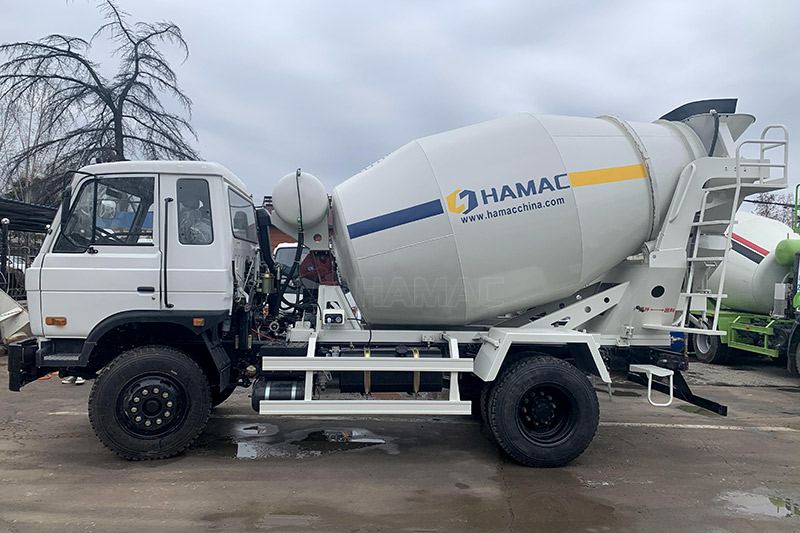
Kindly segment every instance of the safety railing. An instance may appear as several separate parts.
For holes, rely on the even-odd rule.
[[[754,168],[781,169],[782,173],[780,178],[771,178],[769,170],[766,179],[760,175],[758,180],[754,183],[762,184],[783,181],[788,183],[788,174],[789,134],[786,126],[776,124],[766,126],[759,139],[751,139],[745,140],[738,144],[735,155],[737,183],[741,182],[742,169],[748,167]],[[749,145],[759,145],[759,161],[754,161],[743,160],[741,152],[743,147]],[[766,156],[767,152],[783,147],[782,163],[778,163],[766,160]],[[768,139],[767,134],[772,130],[780,130],[783,134],[783,139]]]

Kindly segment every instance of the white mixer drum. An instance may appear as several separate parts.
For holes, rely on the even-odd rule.
[[[366,319],[372,324],[438,325],[463,325],[528,308],[569,295],[639,250],[644,242],[655,237],[683,167],[705,153],[701,142],[689,127],[676,122],[626,123],[614,118],[583,118],[519,114],[416,140],[336,187],[332,196],[334,219],[334,250],[341,271]],[[646,166],[637,142],[645,149],[649,159]]]

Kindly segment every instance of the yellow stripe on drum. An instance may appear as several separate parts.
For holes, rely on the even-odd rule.
[[[647,172],[643,164],[639,164],[632,165],[568,173],[570,183],[572,187],[577,187],[646,178]]]

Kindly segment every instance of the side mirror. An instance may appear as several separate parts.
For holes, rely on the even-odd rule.
[[[65,229],[65,226],[67,222],[69,214],[72,187],[67,185],[62,193],[61,206],[61,212],[60,221],[62,233]]]

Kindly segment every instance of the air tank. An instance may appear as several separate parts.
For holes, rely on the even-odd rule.
[[[653,123],[627,122],[614,117],[586,118],[521,113],[415,140],[337,186],[332,193],[333,247],[340,269],[365,319],[372,325],[464,325],[477,323],[562,298],[589,284],[656,237],[683,167],[708,151],[698,136],[685,123],[660,120]]]
[[[767,314],[773,310],[775,284],[783,282],[793,263],[793,253],[787,253],[785,258],[775,252],[778,247],[795,249],[800,241],[790,242],[800,238],[790,227],[776,220],[745,212],[738,212],[736,218],[737,222],[734,227],[723,292],[728,296],[723,301],[724,307],[739,311]],[[709,280],[708,286],[715,290],[719,282],[719,267]]]

